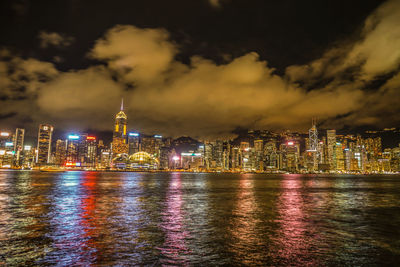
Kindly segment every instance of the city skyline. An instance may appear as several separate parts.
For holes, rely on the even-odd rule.
[[[0,266],[359,266],[397,266],[400,257],[400,0],[279,0],[100,0],[0,0]]]
[[[0,145],[0,168],[33,169],[53,168],[57,171],[76,170],[159,171],[231,172],[290,173],[395,173],[400,172],[400,143],[388,148],[382,145],[382,138],[378,135],[366,137],[359,135],[339,135],[334,128],[323,131],[318,129],[316,117],[312,119],[308,134],[287,131],[279,133],[266,130],[249,130],[238,134],[237,138],[210,140],[198,140],[188,137],[172,138],[157,134],[150,135],[129,131],[128,117],[124,110],[124,102],[121,98],[120,110],[116,113],[111,143],[107,143],[91,133],[71,132],[64,138],[53,138],[54,126],[49,124],[39,124],[37,147],[25,143],[25,129],[17,128],[14,133],[1,130]],[[399,135],[399,130],[393,128],[382,131]],[[378,134],[376,130],[369,134]]]
[[[51,2],[35,3],[28,1],[2,3],[0,54],[1,77],[0,86],[0,128],[24,127],[30,133],[42,122],[54,125],[62,132],[81,131],[109,132],[113,113],[121,98],[125,98],[125,111],[136,129],[146,133],[161,133],[167,136],[191,136],[195,138],[221,138],[232,137],[237,129],[258,129],[308,131],[311,117],[317,117],[321,128],[360,132],[365,129],[399,128],[400,56],[397,51],[400,45],[399,30],[400,5],[398,1],[357,1],[350,3],[336,1],[327,6],[311,2],[301,4],[291,1],[281,4],[256,1],[251,5],[238,1],[175,1],[166,6],[161,0],[155,4],[163,7],[162,12],[152,4],[127,1],[116,1],[113,6],[121,12],[119,17],[109,16],[107,4],[92,5],[85,3],[62,1],[55,6]],[[140,10],[144,10],[156,16],[144,16]],[[84,23],[83,18],[90,18],[91,23]],[[51,13],[46,7],[54,7]],[[183,7],[187,12],[178,12]],[[44,17],[43,21],[33,18]]]

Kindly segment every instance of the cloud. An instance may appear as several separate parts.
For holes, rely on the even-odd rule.
[[[221,4],[220,0],[209,0],[209,2],[212,7],[218,8],[222,5]]]
[[[38,37],[40,41],[40,47],[43,48],[47,48],[51,46],[58,47],[65,47],[69,46],[74,42],[74,38],[70,36],[63,35],[55,32],[52,32],[40,31]]]
[[[188,64],[184,64],[176,59],[180,51],[179,46],[170,40],[169,33],[162,29],[143,29],[129,25],[117,25],[106,32],[88,52],[90,58],[96,60],[96,65],[81,70],[57,71],[51,63],[14,57],[7,51],[1,53],[5,59],[0,61],[0,76],[1,94],[14,101],[12,105],[5,100],[2,115],[18,113],[19,118],[27,118],[38,123],[45,121],[56,122],[58,127],[69,129],[73,127],[111,130],[115,114],[118,110],[120,98],[124,96],[130,128],[144,132],[176,136],[185,134],[195,137],[206,137],[227,136],[237,127],[261,129],[283,129],[304,130],[308,128],[312,117],[318,117],[325,127],[341,128],[345,125],[359,125],[392,126],[399,123],[400,102],[400,83],[398,42],[400,37],[396,17],[400,9],[396,1],[390,1],[382,5],[367,19],[361,35],[356,41],[348,41],[329,49],[319,58],[308,64],[288,67],[285,74],[281,76],[253,51],[219,64],[199,56],[193,56]],[[378,76],[389,73],[393,74],[373,91],[367,86]]]
[[[79,126],[81,130],[88,127],[94,129],[107,130],[112,127],[112,120],[113,114],[109,112],[112,110],[117,111],[122,95],[122,86],[112,80],[110,72],[102,66],[97,66],[82,70],[63,73],[56,79],[45,84],[41,89],[38,95],[37,102],[40,110],[47,114],[48,118],[59,122],[58,126]]]
[[[0,110],[1,124],[6,127],[21,127],[36,128],[38,123],[41,123],[46,118],[46,114],[41,113],[38,108],[36,101],[38,93],[41,87],[58,76],[59,72],[52,63],[40,61],[32,58],[24,59],[20,57],[12,55],[10,51],[4,49],[0,51]]]
[[[353,79],[355,79],[367,82],[377,77],[397,70],[400,63],[400,26],[400,2],[396,0],[392,0],[384,3],[373,12],[366,20],[360,38],[356,41],[345,41],[326,51],[323,56],[306,65],[301,65],[289,66],[286,71],[286,74],[291,81],[301,81],[310,84],[322,78],[337,78],[347,77],[350,71]]]
[[[135,129],[153,132],[160,132],[173,135],[188,134],[193,136],[226,134],[239,126],[243,127],[266,128],[302,127],[309,124],[310,117],[317,116],[324,118],[349,113],[358,107],[358,102],[363,93],[354,89],[332,88],[309,93],[293,84],[289,83],[274,73],[274,69],[268,67],[267,62],[260,60],[257,53],[249,53],[220,66],[199,56],[192,57],[189,67],[173,59],[178,51],[176,46],[168,41],[168,34],[162,30],[141,29],[131,26],[117,26],[107,32],[104,38],[97,42],[91,53],[91,57],[105,61],[108,67],[120,78],[119,82],[134,84],[134,90],[125,92],[126,101],[130,108],[128,114]]]
[[[17,98],[35,96],[41,85],[56,77],[59,73],[52,63],[40,61],[32,58],[24,59],[17,56],[11,56],[10,52],[4,49],[0,54],[0,97],[5,100],[13,99]]]
[[[136,27],[127,25],[118,25],[109,30],[104,37],[97,41],[94,47],[90,53],[90,57],[107,62],[109,68],[115,71],[125,80],[129,82],[142,83],[151,83],[157,78],[169,67],[178,49],[168,40],[169,36],[167,31],[160,29],[140,29]]]

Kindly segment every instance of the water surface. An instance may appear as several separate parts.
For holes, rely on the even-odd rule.
[[[358,266],[395,265],[400,262],[400,176],[363,176],[226,174],[86,172],[47,173],[31,171],[0,171],[0,265],[58,265],[62,266],[81,265],[188,265],[224,265],[321,266],[344,265]]]

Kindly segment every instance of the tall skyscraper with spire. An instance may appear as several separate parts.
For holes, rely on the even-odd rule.
[[[112,150],[113,155],[115,156],[118,154],[128,153],[129,149],[129,147],[127,143],[127,116],[124,111],[123,99],[122,98],[120,111],[116,114],[115,124],[113,133]]]

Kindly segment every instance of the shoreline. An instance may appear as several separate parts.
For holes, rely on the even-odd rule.
[[[46,170],[40,169],[20,169],[4,168],[0,168],[0,171],[18,171],[49,172],[59,173],[64,172],[117,172],[124,173],[128,172],[139,173],[185,173],[208,174],[253,174],[276,175],[285,175],[292,174],[297,175],[301,174],[314,175],[400,175],[400,173],[382,173],[368,172],[364,173],[358,172],[345,173],[325,172],[319,172],[315,173],[307,172],[283,172],[285,171],[277,172],[265,172],[243,171],[201,171],[179,170],[147,170],[143,169],[139,170],[124,170],[112,169],[108,170],[96,169],[50,169]]]

